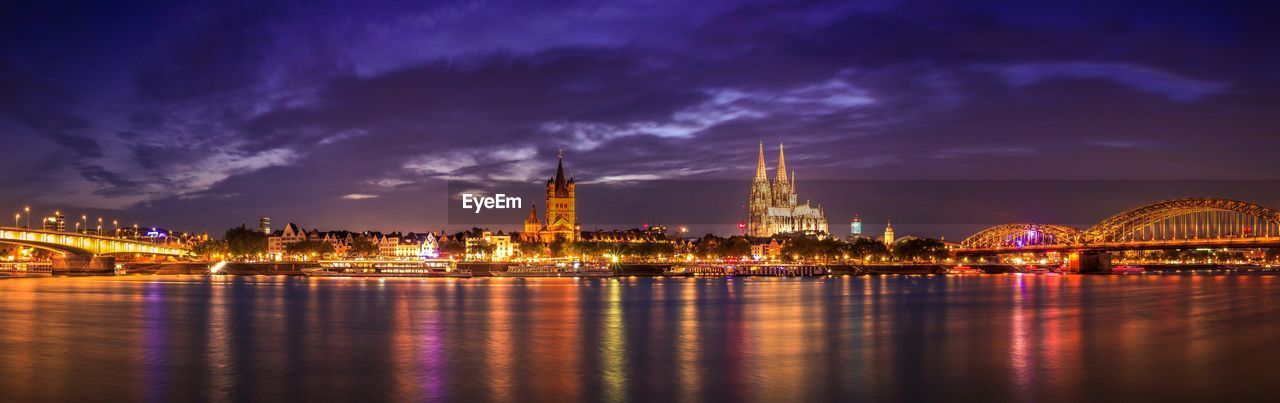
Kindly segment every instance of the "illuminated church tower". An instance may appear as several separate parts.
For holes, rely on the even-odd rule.
[[[552,242],[558,239],[574,242],[579,239],[579,228],[576,216],[576,186],[573,177],[566,177],[563,166],[563,151],[558,156],[557,174],[546,183],[546,203],[545,222],[541,222],[536,215],[536,207],[530,211],[530,216],[524,221],[524,231],[521,235],[522,240],[529,241]]]

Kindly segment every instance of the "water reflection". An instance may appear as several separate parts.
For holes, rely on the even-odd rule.
[[[8,401],[63,400],[409,400],[781,401],[982,399],[987,400],[1231,400],[1263,398],[1278,390],[1270,375],[1280,355],[1280,330],[1271,323],[1280,316],[1280,278],[1269,276],[1019,276],[951,277],[893,276],[795,279],[664,279],[574,280],[471,279],[446,281],[305,279],[286,277],[145,277],[0,280],[0,389]]]

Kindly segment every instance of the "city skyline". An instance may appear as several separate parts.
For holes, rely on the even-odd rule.
[[[213,233],[264,215],[323,228],[426,231],[449,226],[447,180],[472,177],[495,183],[532,184],[545,180],[546,165],[563,147],[584,189],[582,223],[621,227],[644,224],[589,200],[618,182],[656,180],[725,181],[751,177],[756,143],[785,143],[805,193],[831,191],[804,181],[927,180],[1272,179],[1274,136],[1278,61],[1265,40],[1272,4],[1251,2],[1191,7],[1071,3],[1051,4],[872,2],[818,2],[783,6],[766,2],[710,2],[697,9],[626,2],[604,6],[569,2],[555,8],[467,2],[401,5],[374,10],[329,3],[312,5],[219,3],[123,4],[78,7],[25,3],[0,17],[4,98],[0,110],[5,176],[0,194],[15,210],[30,206]],[[922,233],[928,225],[955,224],[912,216],[937,201],[904,191],[895,203],[881,203],[861,194],[816,194],[835,229],[859,213],[872,233],[890,216],[901,234]],[[1134,192],[1085,209],[1082,224],[1146,200],[1207,195],[1156,191]],[[745,191],[730,195],[707,194],[708,203],[735,208],[745,203]],[[1231,197],[1280,206],[1280,197],[1265,191]],[[975,224],[921,235],[959,237],[982,226]],[[656,208],[642,215],[672,225],[682,220]]]

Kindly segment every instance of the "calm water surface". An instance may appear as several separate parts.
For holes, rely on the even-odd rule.
[[[0,282],[0,401],[121,401],[278,400],[305,401],[638,401],[1035,400],[1039,401],[1270,400],[1280,389],[1280,276],[1095,276],[847,277],[799,279],[443,280],[310,279],[293,277],[160,277],[17,279]]]

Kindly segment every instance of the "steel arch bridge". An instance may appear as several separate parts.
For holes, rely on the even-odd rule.
[[[1264,206],[1235,200],[1216,198],[1180,198],[1149,203],[1110,217],[1085,231],[1089,241],[1093,243],[1172,239],[1194,239],[1237,238],[1251,235],[1258,236],[1268,236],[1274,234],[1271,227],[1280,227],[1280,211]]]
[[[983,230],[965,239],[961,244],[960,252],[981,251],[1016,251],[1094,249],[1125,249],[1195,247],[1249,247],[1280,246],[1280,210],[1247,202],[1220,198],[1178,198],[1148,203],[1114,215],[1085,230],[1062,225],[1021,223],[998,225]]]
[[[965,239],[960,245],[964,248],[999,248],[1033,246],[1050,245],[1076,245],[1083,241],[1085,232],[1070,226],[1048,224],[1014,223],[994,226],[983,230]]]
[[[187,256],[191,254],[190,249],[127,239],[63,232],[26,229],[24,228],[0,227],[0,243],[4,243],[32,247],[52,251],[65,256],[69,255],[88,256],[132,254],[141,254],[171,256]]]

